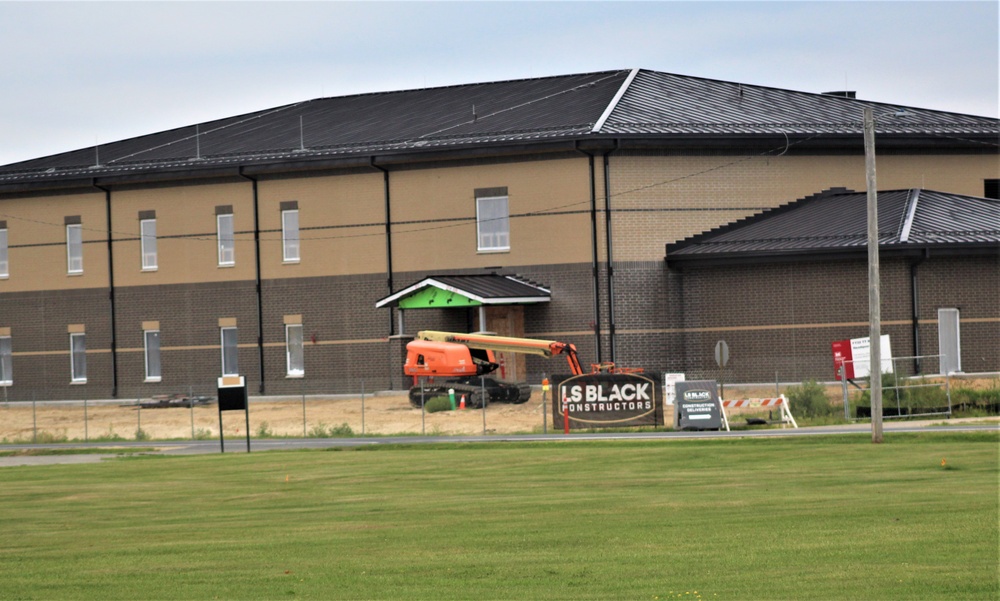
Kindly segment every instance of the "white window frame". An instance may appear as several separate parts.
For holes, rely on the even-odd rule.
[[[12,371],[12,340],[10,336],[0,336],[0,386],[9,386],[13,384]]]
[[[482,252],[502,252],[510,250],[509,196],[485,196],[476,198],[477,240],[477,251]],[[487,210],[487,205],[496,205],[502,202],[504,211],[503,217],[495,216],[496,210]]]
[[[156,231],[156,218],[140,220],[141,260],[141,265],[142,271],[156,271],[158,268],[158,257]]]
[[[304,333],[302,324],[286,324],[286,377],[293,378],[297,378],[304,377]],[[299,366],[293,368],[294,357],[297,353]],[[297,340],[293,340],[292,331],[297,330]]]
[[[78,384],[82,384],[87,382],[86,349],[86,334],[82,332],[80,333],[70,333],[70,353],[71,383]],[[78,354],[76,341],[80,340],[79,358]]]
[[[218,266],[226,267],[235,265],[235,250],[234,217],[232,213],[217,214]]]
[[[301,251],[299,231],[299,213],[298,209],[281,210],[282,224],[283,262],[288,263],[300,263]],[[290,219],[294,216],[294,223],[290,223]]]
[[[222,376],[235,376],[239,375],[238,357],[238,331],[236,326],[225,326],[220,328],[221,364],[221,368]],[[227,350],[226,335],[230,330],[233,334],[234,338],[232,348],[234,365],[228,365],[226,352]]]
[[[67,224],[66,229],[67,259],[67,270],[68,274],[83,274],[83,255],[82,228],[82,224]]]
[[[144,352],[145,376],[145,382],[160,382],[162,377],[162,371],[160,333],[158,329],[143,330]],[[151,359],[155,360],[155,365],[158,371],[155,375],[151,373]],[[155,334],[156,345],[151,349],[150,336]]]
[[[9,261],[8,238],[8,230],[5,228],[0,228],[0,279],[5,279],[9,277]]]

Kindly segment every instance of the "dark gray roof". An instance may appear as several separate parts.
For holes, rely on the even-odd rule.
[[[618,142],[765,136],[851,137],[861,144],[861,107],[874,107],[882,145],[892,136],[933,138],[996,152],[1000,123],[997,119],[868,102],[840,96],[793,91],[634,69],[316,99],[12,164],[0,167],[0,189],[33,183],[82,181],[99,177],[140,178],[167,173],[218,170],[235,167],[265,170],[309,169],[336,161],[363,162],[395,156],[411,157],[432,152],[535,147],[541,144],[595,142],[612,138]]]
[[[854,257],[867,254],[867,193],[836,189],[817,194],[666,246],[666,260],[674,265],[708,262],[722,263],[764,259],[813,258],[835,255]],[[933,252],[966,253],[975,254],[1000,252],[1000,200],[982,198],[917,189],[878,192],[879,254],[907,254]]]
[[[550,301],[550,291],[538,284],[515,275],[501,275],[493,273],[478,275],[440,275],[430,276],[378,301],[375,308],[388,306],[393,307],[398,306],[399,301],[428,287],[434,287],[461,295],[485,305],[508,304],[527,304]]]

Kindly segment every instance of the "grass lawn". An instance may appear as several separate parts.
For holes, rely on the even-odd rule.
[[[998,599],[1000,439],[997,434],[933,433],[914,435],[888,433],[884,445],[872,445],[867,435],[796,439],[398,445],[338,451],[267,452],[187,457],[123,457],[98,464],[0,468],[0,599],[702,599]]]

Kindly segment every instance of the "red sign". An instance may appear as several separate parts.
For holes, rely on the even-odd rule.
[[[835,380],[841,380],[841,366],[844,370],[844,376],[849,380],[855,379],[852,349],[851,340],[832,341],[832,349],[834,361]]]

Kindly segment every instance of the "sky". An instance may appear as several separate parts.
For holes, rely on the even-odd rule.
[[[634,68],[811,92],[854,90],[860,99],[991,117],[998,117],[1000,3],[995,0],[979,2],[888,1],[582,2],[330,2],[0,2],[0,166],[7,164],[320,97]]]

